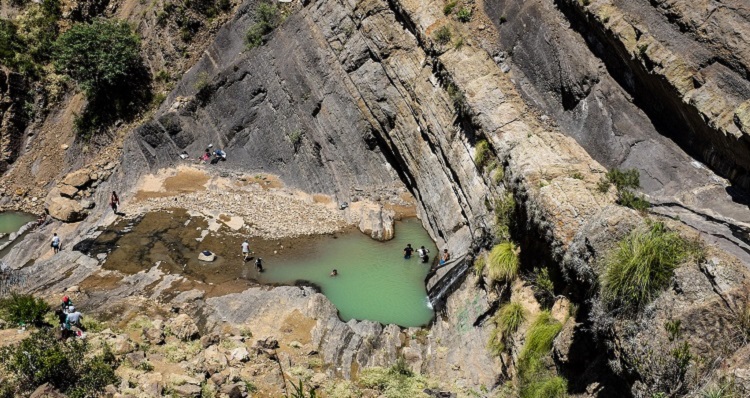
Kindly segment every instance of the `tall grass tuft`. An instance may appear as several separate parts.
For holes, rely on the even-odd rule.
[[[518,365],[518,373],[521,398],[559,398],[567,396],[567,381],[547,369],[544,362],[552,348],[553,341],[562,329],[562,325],[552,317],[550,311],[543,311],[537,317],[527,332],[526,341],[519,356]]]
[[[490,279],[494,281],[505,282],[515,279],[518,274],[519,268],[519,261],[517,247],[513,242],[507,241],[494,246],[489,255],[488,270]]]
[[[526,311],[520,303],[516,302],[511,302],[502,306],[498,312],[492,319],[496,326],[490,337],[489,346],[494,355],[498,355],[505,351],[506,345],[512,334],[516,332],[521,325],[526,319]]]
[[[602,296],[614,308],[618,307],[627,310],[638,310],[650,302],[664,289],[668,286],[674,274],[674,270],[683,262],[692,257],[701,257],[702,249],[697,243],[691,242],[683,238],[677,233],[669,230],[660,222],[656,222],[645,228],[635,229],[619,243],[618,247],[606,257],[606,270],[602,278]]]

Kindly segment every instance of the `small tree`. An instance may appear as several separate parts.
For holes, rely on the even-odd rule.
[[[139,52],[139,38],[127,23],[120,21],[113,21],[98,19],[89,24],[85,23],[74,24],[72,28],[60,36],[54,46],[54,63],[59,72],[66,74],[76,81],[90,99],[98,97],[108,90],[123,85],[141,64]]]

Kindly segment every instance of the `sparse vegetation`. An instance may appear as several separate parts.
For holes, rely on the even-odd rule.
[[[554,291],[554,285],[551,279],[547,268],[536,268],[533,273],[528,277],[533,287],[535,297],[542,307],[546,308],[550,308],[554,303],[555,296]]]
[[[449,81],[446,86],[446,91],[448,95],[453,103],[454,107],[458,113],[462,113],[468,110],[465,98],[463,93],[456,85]]]
[[[456,13],[457,20],[463,23],[466,23],[470,21],[472,16],[472,13],[470,9],[463,7]]]
[[[507,20],[506,16],[503,15],[499,17],[499,24],[503,24],[508,21]]]
[[[441,45],[445,45],[450,42],[452,37],[452,33],[450,29],[447,25],[443,25],[443,26],[439,28],[433,33],[433,38],[436,42]]]
[[[43,383],[48,383],[71,397],[78,398],[94,396],[107,385],[119,382],[113,370],[116,365],[114,357],[107,348],[99,355],[87,356],[88,346],[85,341],[77,339],[58,340],[50,329],[35,332],[17,345],[0,348],[0,362],[5,370],[12,376],[13,384],[11,388],[17,396],[28,394]]]
[[[602,279],[602,296],[611,306],[628,310],[637,310],[647,304],[662,290],[667,287],[673,276],[675,268],[690,257],[701,257],[702,248],[696,243],[688,241],[675,232],[668,230],[662,222],[655,222],[645,228],[638,228],[625,237],[606,259],[606,270]]]
[[[634,169],[618,170],[620,169],[612,169],[600,180],[597,186],[598,190],[603,193],[608,191],[610,186],[613,185],[617,188],[618,194],[618,204],[641,211],[644,211],[651,205],[640,195],[635,194],[632,190],[640,187],[639,174],[638,170]]]
[[[476,275],[481,275],[486,265],[486,257],[484,253],[480,253],[475,259],[473,265]]]
[[[562,398],[567,396],[567,384],[566,380],[558,376],[545,365],[545,360],[548,360],[553,341],[562,328],[561,324],[553,318],[548,311],[543,311],[537,317],[527,332],[526,341],[519,356],[518,363],[519,394],[521,398]]]
[[[681,322],[678,318],[678,320],[669,320],[665,322],[665,329],[668,335],[669,341],[673,341],[680,337]]]
[[[422,391],[426,388],[431,387],[427,379],[419,375],[415,374],[410,370],[401,366],[397,363],[387,369],[376,367],[362,369],[358,383],[362,387],[372,389],[389,398],[410,398],[423,396]]]
[[[512,192],[506,191],[503,195],[496,199],[494,203],[495,227],[495,237],[501,240],[510,240],[510,231],[513,226],[515,214],[516,203]]]
[[[488,270],[489,276],[491,280],[499,282],[505,282],[512,281],[518,275],[519,267],[518,248],[513,242],[507,241],[494,246],[489,255]]]
[[[290,141],[295,148],[295,151],[301,142],[304,135],[303,131],[299,129],[296,129],[288,134],[288,137]]]
[[[45,315],[50,311],[49,305],[43,300],[28,294],[21,294],[13,293],[11,296],[0,300],[0,313],[5,320],[15,324],[20,324],[39,325],[43,323]]]
[[[492,180],[495,185],[500,185],[502,182],[505,176],[505,170],[503,166],[501,165],[497,165],[493,170],[494,173],[492,177]]]
[[[460,36],[459,36],[454,43],[454,49],[458,50],[459,49],[463,47],[464,43],[464,38]]]
[[[457,3],[456,1],[450,1],[444,5],[443,12],[445,16],[450,15],[455,7],[456,7]]]
[[[498,312],[493,318],[493,323],[496,325],[490,337],[489,346],[494,355],[498,355],[506,350],[506,345],[513,334],[517,331],[520,326],[526,319],[526,311],[520,303],[516,302],[509,302],[501,307]]]
[[[488,142],[483,139],[477,142],[475,146],[475,151],[474,160],[476,164],[480,169],[484,169],[485,165],[486,165],[492,155],[489,146]]]
[[[255,23],[251,26],[246,35],[246,39],[248,48],[253,48],[264,44],[264,36],[274,30],[282,21],[282,16],[278,7],[274,4],[264,2],[259,4],[256,10],[255,17]]]
[[[58,21],[61,17],[60,4],[59,0],[44,0],[29,5],[24,12],[17,16],[14,20],[4,19],[0,20],[0,63],[15,69],[28,76],[37,77],[43,73],[43,67],[49,60],[53,44],[59,32]]]

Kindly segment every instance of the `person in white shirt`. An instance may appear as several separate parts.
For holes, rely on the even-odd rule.
[[[51,246],[53,247],[54,251],[54,253],[58,253],[60,250],[60,240],[59,236],[55,233],[53,235]]]
[[[242,244],[241,246],[242,248],[242,255],[244,256],[244,260],[245,262],[247,261],[250,254],[249,243],[246,239]]]
[[[422,263],[427,263],[429,260],[429,255],[428,257],[429,250],[427,249],[423,246],[421,246],[420,249],[417,250],[418,255]]]
[[[70,311],[67,315],[65,323],[67,330],[71,330],[72,327],[81,328],[81,321],[83,317],[81,313],[76,310],[74,306],[70,306],[68,310]]]

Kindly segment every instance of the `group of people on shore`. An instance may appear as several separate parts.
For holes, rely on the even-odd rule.
[[[423,263],[429,263],[429,256],[430,250],[422,246],[416,250],[418,256],[422,264]],[[448,249],[444,249],[440,257],[439,262],[439,266],[445,265],[450,259],[450,255]],[[411,244],[407,244],[403,251],[404,259],[410,259],[415,250],[413,248]]]

